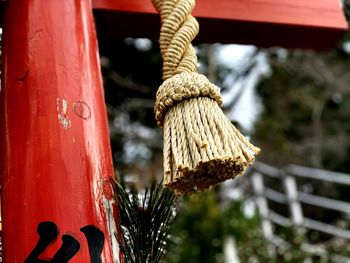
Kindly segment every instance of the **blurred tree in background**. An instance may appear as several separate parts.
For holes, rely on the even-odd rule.
[[[307,50],[287,50],[279,48],[263,50],[268,59],[271,70],[271,74],[263,79],[257,87],[257,92],[262,101],[263,110],[255,124],[253,137],[264,152],[259,159],[274,166],[282,167],[291,163],[295,164],[342,172],[350,174],[350,85],[350,75],[348,70],[350,66],[350,36],[349,32],[334,50],[319,52]],[[347,187],[342,187],[320,182],[316,184],[308,180],[298,179],[298,186],[311,194],[319,195],[339,199],[350,202],[350,198]],[[350,225],[349,217],[344,219],[342,213],[328,210],[328,211],[312,206],[305,206],[305,216],[334,224],[341,224]],[[311,232],[309,237],[315,241],[322,239],[327,240],[329,236],[324,236]],[[350,1],[345,1],[345,8],[346,14],[349,19]],[[271,187],[276,189],[276,185]]]
[[[334,50],[319,52],[304,50],[287,50],[279,48],[270,49],[262,51],[268,56],[269,64],[271,68],[271,74],[258,85],[257,91],[263,102],[263,111],[255,125],[254,138],[266,152],[260,158],[269,163],[281,166],[289,163],[293,163],[343,172],[350,172],[350,139],[348,135],[350,131],[350,106],[349,102],[350,96],[350,75],[348,71],[350,64],[350,36],[349,32]],[[350,0],[345,0],[344,5],[345,12],[349,21],[350,15]]]
[[[153,108],[155,93],[162,80],[161,76],[162,64],[160,52],[157,44],[145,39],[111,39],[104,36],[100,36],[101,60],[107,107],[110,124],[110,132],[113,157],[114,162],[119,174],[135,181],[143,186],[147,185],[152,180],[155,175],[161,175],[162,141],[162,135],[161,130],[157,128],[153,112]],[[132,174],[132,178],[127,176]]]
[[[241,199],[229,202],[226,206],[218,206],[217,196],[214,191],[210,191],[185,198],[172,230],[173,234],[172,241],[169,245],[169,249],[166,259],[166,263],[205,262],[224,262],[223,248],[225,237],[234,237],[236,244],[239,260],[243,263],[248,262],[277,263],[281,262],[296,263],[304,262],[308,259],[310,262],[321,263],[331,263],[335,262],[332,256],[333,252],[346,256],[350,256],[350,245],[346,243],[330,243],[321,247],[330,253],[313,253],[306,251],[304,247],[307,240],[305,236],[294,231],[294,228],[283,228],[279,230],[278,235],[282,240],[286,240],[290,243],[283,247],[277,245],[265,240],[262,234],[260,226],[260,219],[256,212],[249,215],[245,211],[245,201]]]
[[[258,88],[258,93],[263,100],[264,110],[256,124],[254,137],[269,154],[261,155],[264,161],[277,165],[284,165],[290,163],[295,163],[310,166],[346,172],[350,171],[350,139],[348,135],[350,131],[350,109],[349,102],[350,90],[349,86],[350,80],[348,69],[350,65],[349,54],[342,47],[326,53],[317,53],[310,51],[302,51],[270,50],[266,51],[269,56],[270,65],[272,70],[272,75],[261,82]]]

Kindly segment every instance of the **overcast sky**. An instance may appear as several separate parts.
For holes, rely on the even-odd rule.
[[[228,114],[230,119],[237,121],[247,130],[251,129],[255,121],[262,109],[261,101],[256,95],[255,88],[260,77],[270,73],[270,68],[267,62],[266,56],[261,52],[253,59],[256,59],[256,65],[247,78],[242,81],[235,82],[228,74],[226,84],[232,88],[226,93],[222,94],[224,103],[230,100],[230,96],[235,96],[240,89],[244,87],[244,91],[235,107],[230,110]],[[252,54],[256,51],[256,47],[245,45],[220,45],[217,49],[217,56],[218,62],[223,64],[230,68],[234,69],[238,72],[240,68],[248,64],[250,59],[252,59]]]

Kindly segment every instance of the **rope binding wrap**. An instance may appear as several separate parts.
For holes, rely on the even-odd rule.
[[[223,181],[234,178],[245,171],[253,162],[260,149],[254,146],[241,134],[224,114],[220,107],[222,103],[220,89],[213,84],[203,75],[197,73],[197,58],[191,42],[198,33],[199,29],[198,23],[191,13],[195,5],[195,0],[152,0],[155,7],[160,14],[162,24],[160,36],[160,46],[163,59],[163,83],[159,88],[156,95],[155,114],[158,125],[164,129],[164,186],[173,189],[177,195],[189,194],[198,190],[203,191]]]

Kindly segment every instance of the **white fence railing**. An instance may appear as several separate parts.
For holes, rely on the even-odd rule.
[[[350,175],[334,172],[294,165],[290,165],[282,169],[278,169],[274,167],[261,163],[257,163],[248,173],[249,174],[253,190],[253,196],[262,220],[262,229],[266,238],[271,238],[273,235],[273,230],[272,223],[283,226],[292,225],[298,228],[309,229],[329,234],[330,235],[350,240],[350,230],[312,219],[304,216],[302,204],[306,204],[340,212],[344,214],[344,218],[350,218],[350,203],[342,200],[337,200],[322,196],[315,195],[299,191],[296,182],[296,178],[299,177],[348,186],[350,186]],[[287,205],[289,209],[289,216],[287,217],[269,209],[268,200]],[[268,187],[265,182],[264,177],[269,177],[273,180],[281,180],[283,186],[282,191],[277,191]]]

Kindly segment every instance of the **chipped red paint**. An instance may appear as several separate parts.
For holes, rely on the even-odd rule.
[[[33,0],[16,0],[7,2],[4,12],[3,37],[3,84],[1,92],[0,113],[0,166],[2,199],[4,262],[13,263],[23,263],[38,241],[37,227],[40,222],[51,221],[57,225],[59,230],[58,240],[51,245],[40,257],[44,259],[52,257],[61,245],[62,234],[71,234],[80,244],[80,250],[68,263],[90,263],[90,257],[87,242],[80,228],[90,224],[104,232],[105,242],[102,254],[102,263],[113,263],[110,235],[107,227],[111,222],[111,214],[107,214],[108,208],[115,207],[110,201],[111,193],[105,182],[110,180],[114,173],[112,163],[106,112],[104,101],[96,37],[91,10],[90,0],[67,0],[61,1]]]

